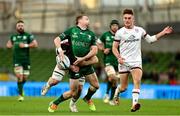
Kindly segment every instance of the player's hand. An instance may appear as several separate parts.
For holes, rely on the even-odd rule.
[[[79,67],[75,65],[70,65],[70,69],[74,72],[79,72]]]
[[[169,26],[168,26],[164,28],[162,32],[166,35],[167,34],[169,34],[173,32],[173,28]]]
[[[23,43],[19,43],[19,47],[21,48],[25,48],[25,44]]]
[[[125,59],[121,57],[119,59],[118,57],[118,61],[120,64],[124,64]]]
[[[108,48],[104,49],[104,54],[107,54],[105,55],[109,54],[110,50],[111,49]]]
[[[77,65],[81,62],[84,61],[84,58],[82,57],[77,57],[77,60],[72,64]]]

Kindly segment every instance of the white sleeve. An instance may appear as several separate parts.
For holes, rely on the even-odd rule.
[[[148,34],[146,34],[145,39],[148,43],[152,43],[156,41],[157,41],[156,35],[151,36]]]
[[[152,43],[156,41],[157,41],[157,39],[155,35],[151,36],[148,34],[146,32],[143,28],[141,28],[142,30],[142,38],[144,38],[148,43]]]
[[[115,35],[114,41],[118,41],[118,43],[121,39],[121,36],[120,31],[117,31]]]

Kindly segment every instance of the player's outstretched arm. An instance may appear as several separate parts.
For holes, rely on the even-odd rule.
[[[7,44],[6,45],[7,48],[12,48],[13,46],[12,42],[10,41],[12,40],[8,40]]]
[[[158,40],[165,35],[170,34],[173,32],[173,28],[169,26],[165,27],[162,31],[157,34],[156,35],[157,40]]]
[[[77,65],[81,62],[89,59],[97,54],[98,50],[97,46],[96,45],[92,45],[94,46],[91,46],[91,50],[90,51],[86,56],[82,57],[77,57],[77,60],[72,64]]]
[[[84,61],[83,61],[78,65],[80,66],[86,66],[98,63],[99,61],[97,56],[94,56],[89,59]]]
[[[56,37],[54,40],[55,47],[56,47],[59,54],[58,56],[59,56],[62,61],[64,58],[64,52],[61,47],[61,38],[60,37]]]
[[[158,40],[165,35],[169,34],[173,32],[173,28],[169,26],[165,27],[162,31],[155,35],[151,36],[148,34],[145,35],[145,39],[148,43],[152,43]]]

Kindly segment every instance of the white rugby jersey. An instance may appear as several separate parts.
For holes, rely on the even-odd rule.
[[[146,35],[146,31],[143,28],[135,26],[131,29],[128,29],[124,27],[121,28],[116,32],[115,37],[115,41],[119,41],[120,42],[119,45],[119,50],[121,57],[123,57],[125,60],[125,62],[142,62],[141,53],[141,40]]]

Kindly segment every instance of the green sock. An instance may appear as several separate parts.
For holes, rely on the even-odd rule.
[[[18,87],[18,91],[19,95],[21,95],[22,97],[23,93],[23,84],[24,86],[23,82],[17,82]]]
[[[110,88],[111,90],[112,82],[108,81],[107,83],[107,87],[106,94],[109,94]]]
[[[111,93],[110,100],[112,100],[114,96],[115,92],[115,91],[117,87],[112,87],[111,89]]]
[[[57,105],[64,101],[68,99],[69,98],[64,98],[63,95],[63,94],[55,100],[52,102]]]
[[[87,95],[85,97],[86,100],[90,100],[92,96],[96,91],[97,90],[93,91],[89,88],[88,91]]]

